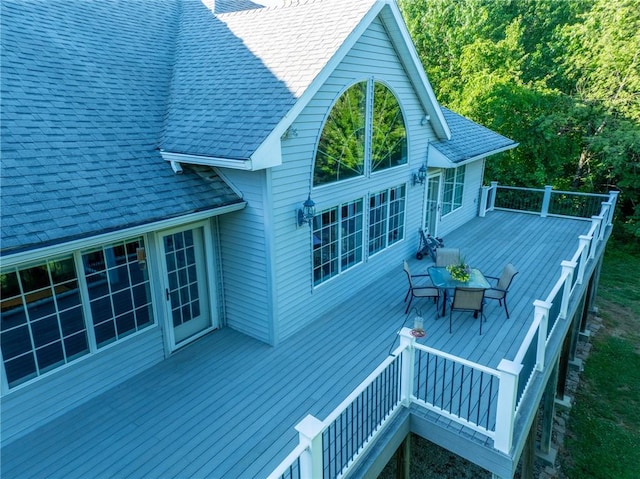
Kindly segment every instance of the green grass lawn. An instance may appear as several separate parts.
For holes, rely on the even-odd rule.
[[[640,256],[610,241],[603,266],[597,302],[600,315],[603,319],[603,327],[592,339],[593,347],[585,365],[568,424],[569,434],[565,442],[566,452],[561,466],[567,478],[586,478],[637,479],[640,475]]]

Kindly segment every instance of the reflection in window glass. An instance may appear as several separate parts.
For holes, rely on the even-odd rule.
[[[363,261],[363,200],[359,199],[324,211],[313,218],[314,285],[317,285]]]
[[[390,198],[389,203],[389,216],[387,238],[388,236],[388,245],[394,244],[404,238],[404,227],[405,205],[405,185],[389,189]]]
[[[314,216],[313,221],[313,234],[314,284],[318,284],[334,276],[338,273],[338,245],[337,238],[338,212],[337,208],[332,208]]]
[[[314,185],[320,185],[363,175],[364,171],[365,117],[365,106],[367,87],[366,81],[354,85],[342,94],[333,107],[323,127],[316,154],[314,173]]]
[[[35,266],[3,272],[0,276],[0,282],[2,287],[0,340],[5,370],[9,386],[13,387],[70,361],[89,352],[88,340],[83,315],[83,310],[73,257],[67,257],[47,261]]]
[[[405,185],[401,185],[370,196],[369,217],[369,254],[373,254],[403,239],[404,235],[405,199],[406,195],[405,190]]]
[[[354,265],[361,262],[363,258],[363,201],[361,199],[341,205],[341,227],[340,231],[341,239],[341,271],[344,271]]]
[[[384,191],[370,196],[369,207],[369,253],[372,254],[386,248],[387,212],[388,214],[388,198],[387,191]]]
[[[378,82],[360,82],[349,88],[333,106],[323,128],[316,153],[313,185],[317,186],[375,172],[407,163],[407,134],[403,117],[399,102],[389,88]]]
[[[88,289],[97,347],[103,346],[135,332],[151,324],[151,297],[148,273],[144,263],[138,262],[137,250],[144,247],[143,238],[138,238],[128,241],[104,246],[99,249],[83,253],[82,257]]]
[[[391,91],[383,84],[376,82],[374,86],[374,95],[372,123],[371,168],[373,172],[401,165],[407,163],[407,136],[403,118],[399,103]]]

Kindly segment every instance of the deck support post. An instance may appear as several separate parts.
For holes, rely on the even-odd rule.
[[[505,454],[509,454],[512,446],[515,417],[515,411],[517,396],[518,378],[522,368],[521,364],[504,359],[499,364],[497,368],[500,374],[499,379],[499,386],[497,402],[497,410],[501,412],[496,419],[494,443],[494,447]]]
[[[529,430],[522,454],[521,473],[521,479],[534,479],[535,448],[535,445],[537,433],[538,418],[537,413]]]
[[[544,193],[541,210],[541,217],[547,217],[548,215],[549,207],[551,200],[552,186],[548,185],[544,187]]]
[[[603,260],[603,256],[600,256],[596,265],[593,272],[589,286],[590,290],[590,295],[589,302],[587,305],[589,311],[594,313],[598,310],[595,306],[595,301],[597,294],[601,272],[602,264]]]
[[[323,422],[311,415],[307,415],[302,421],[295,426],[299,434],[299,440],[300,444],[308,444],[307,448],[304,453],[300,456],[300,477],[311,479],[321,479],[323,476],[323,461],[322,438],[322,433],[324,426]]]
[[[582,321],[585,313],[586,298],[587,294],[583,292],[573,317],[569,334],[571,338],[571,341],[569,349],[569,361],[571,365],[577,365],[579,370],[581,368],[581,361],[575,357],[576,355]]]
[[[402,350],[403,359],[402,357],[401,388],[402,402],[404,406],[409,407],[411,402],[411,397],[413,390],[414,367],[415,359],[414,357],[415,351],[414,345],[416,340],[409,328],[403,327],[399,334],[400,338],[400,345],[403,349]]]
[[[410,469],[411,447],[411,432],[405,438],[396,453],[396,479],[410,479]]]
[[[558,368],[556,394],[560,401],[564,403],[571,402],[566,399],[565,395],[568,372],[571,339],[570,335],[567,335],[564,340],[558,361],[557,368]]]
[[[553,428],[553,424],[555,413],[555,401],[558,376],[558,362],[556,362],[545,388],[543,399],[542,424],[539,448],[540,452],[539,456],[549,463],[555,463],[555,450],[552,454],[551,445]]]

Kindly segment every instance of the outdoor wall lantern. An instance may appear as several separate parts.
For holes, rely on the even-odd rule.
[[[426,172],[427,174],[426,166],[423,164],[418,171],[418,172],[413,174],[413,187],[417,184],[423,185],[426,179]]]
[[[303,204],[303,208],[299,209],[298,210],[297,218],[298,226],[302,226],[303,224],[307,223],[311,226],[313,219],[315,215],[315,205],[314,201],[310,197],[310,193],[308,198]]]

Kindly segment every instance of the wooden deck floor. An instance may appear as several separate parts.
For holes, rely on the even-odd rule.
[[[405,277],[400,264],[385,280],[356,294],[350,303],[338,305],[332,314],[274,348],[227,328],[210,334],[156,366],[2,449],[2,478],[34,477],[73,478],[165,478],[174,477],[245,478],[266,476],[298,442],[294,426],[309,413],[323,420],[398,344],[396,333],[408,319],[404,314]],[[560,273],[560,261],[570,259],[578,244],[578,235],[587,233],[591,222],[495,211],[484,218],[477,218],[445,238],[447,246],[459,247],[471,265],[497,277],[505,263],[512,262],[520,271],[509,294],[511,319],[507,320],[503,309],[493,300],[486,308],[487,318],[481,337],[471,315],[454,316],[454,333],[449,335],[447,318],[437,319],[435,306],[426,299],[414,304],[423,311],[427,336],[419,342],[494,368],[502,358],[513,358],[533,318],[533,300],[546,298]],[[426,272],[430,260],[411,260],[413,273]]]

